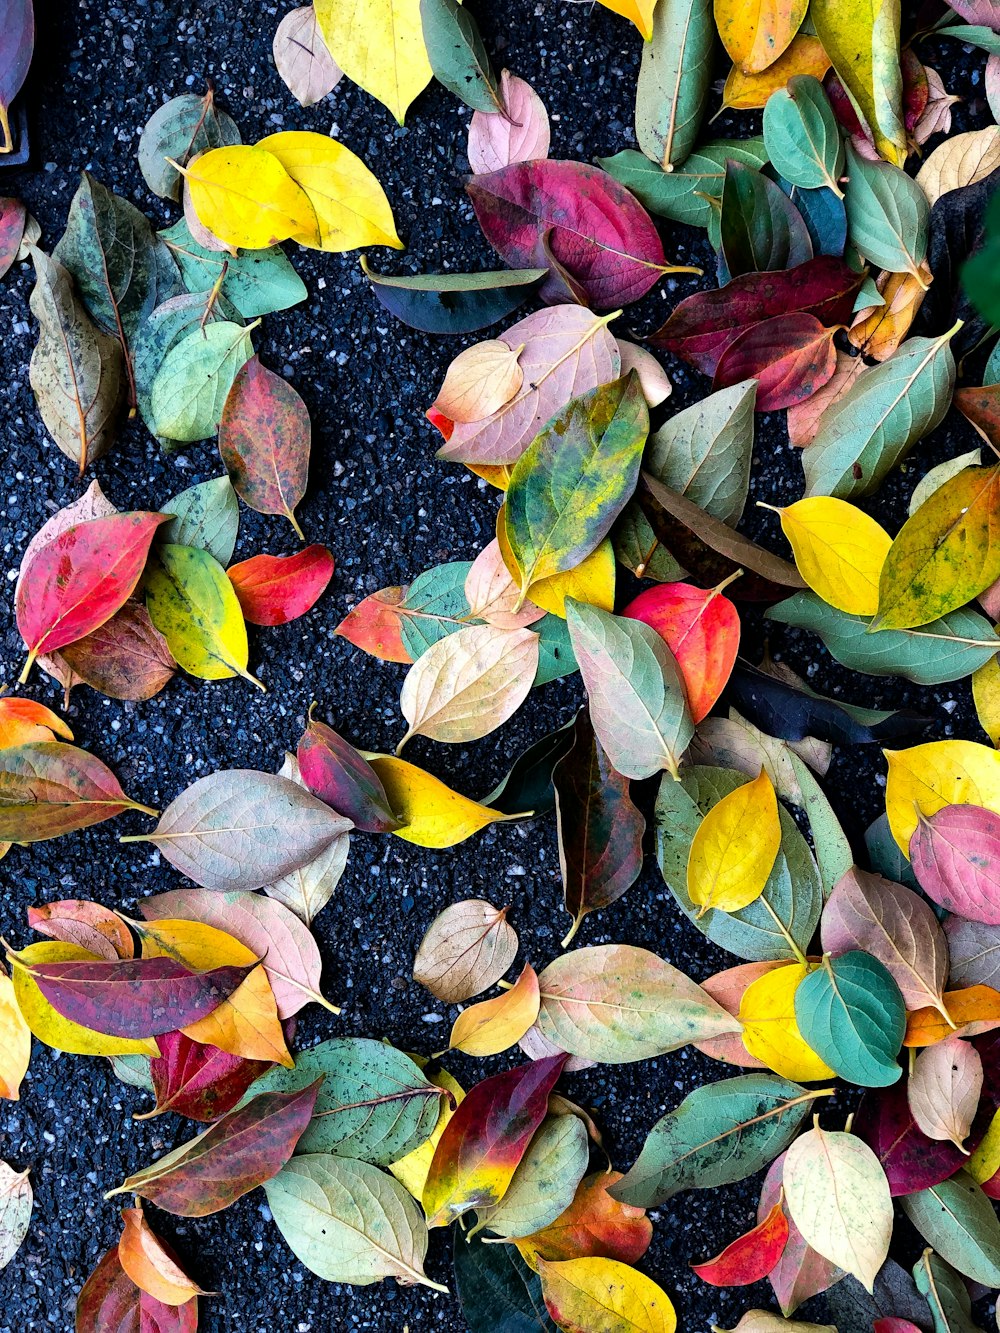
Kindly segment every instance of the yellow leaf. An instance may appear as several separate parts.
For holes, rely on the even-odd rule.
[[[218,239],[228,245],[249,249],[262,249],[316,227],[316,220],[312,205],[303,190],[293,181],[277,158],[259,147],[237,145],[209,150],[184,169],[192,205],[200,222]]]
[[[40,1041],[54,1049],[74,1054],[111,1056],[132,1054],[159,1055],[159,1049],[154,1039],[130,1040],[101,1034],[86,1028],[59,1014],[47,1001],[33,979],[21,964],[97,960],[97,956],[79,946],[60,941],[48,940],[31,944],[19,953],[18,960],[12,963],[13,988],[19,1009],[30,1030]]]
[[[0,967],[0,1098],[14,1101],[18,1100],[20,1085],[28,1068],[30,1058],[31,1032],[18,1006],[13,984],[9,976]]]
[[[974,804],[1000,813],[1000,753],[981,744],[964,740],[945,740],[931,742],[900,751],[884,751],[888,764],[886,807],[891,832],[903,853],[908,857],[910,839],[918,823],[917,808],[926,818],[949,804]]]
[[[826,496],[814,496],[775,510],[780,516],[782,529],[792,548],[797,568],[809,587],[830,605],[849,614],[874,615],[878,610],[880,574],[891,544],[891,538],[876,521],[859,508],[845,501]]]
[[[830,59],[817,37],[799,32],[781,56],[766,69],[758,73],[746,73],[734,64],[726,80],[723,95],[723,106],[734,109],[756,109],[763,108],[772,92],[787,86],[789,79],[795,75],[808,74],[822,81],[831,64]]]
[[[253,969],[237,989],[212,1012],[200,1020],[181,1029],[190,1039],[247,1059],[274,1061],[287,1067],[294,1065],[286,1045],[273,993],[265,969],[261,966]],[[165,919],[141,924],[142,957],[168,956],[177,959],[193,970],[201,971],[221,966],[247,966],[257,956],[244,944],[220,929],[197,921]]]
[[[786,51],[802,23],[808,7],[808,0],[714,0],[714,16],[721,40],[733,62],[746,73],[753,74],[766,70]]]
[[[993,1118],[984,1136],[965,1164],[966,1171],[977,1183],[982,1184],[995,1176],[1000,1169],[1000,1109],[994,1113]]]
[[[470,463],[466,465],[471,472],[499,490],[506,491],[509,484],[512,466],[507,464],[495,465]]]
[[[1000,748],[1000,663],[995,655],[985,664],[974,672],[971,678],[973,697],[978,719],[982,727],[995,747]]]
[[[314,6],[320,31],[334,61],[349,78],[384,104],[402,126],[408,106],[430,81],[432,72],[424,41],[420,13],[420,0],[317,0]]]
[[[511,818],[455,792],[434,776],[402,759],[390,756],[365,754],[380,778],[390,806],[404,826],[394,831],[394,836],[427,848],[443,848],[457,844],[493,823]]]
[[[726,912],[739,911],[761,896],[780,848],[781,834],[776,794],[770,779],[763,769],[756,779],[742,785],[726,795],[710,809],[701,822],[691,844],[687,866],[687,889],[692,902],[700,908],[699,917],[712,908]]]
[[[902,108],[902,77],[900,65],[900,0],[811,0],[810,13],[815,29],[851,99],[871,129],[879,154],[894,165],[902,166],[906,156],[906,137]]]
[[[430,1137],[423,1143],[397,1162],[390,1165],[389,1170],[411,1195],[419,1202],[422,1197],[428,1171],[438,1143],[455,1111],[464,1098],[464,1090],[454,1077],[445,1070],[439,1068],[432,1074],[425,1075],[432,1084],[452,1094],[454,1098],[454,1104],[447,1098],[442,1098],[438,1121]]]
[[[449,1047],[471,1056],[484,1057],[501,1053],[517,1043],[538,1019],[540,1000],[538,978],[533,968],[528,963],[512,988],[495,998],[472,1005],[461,1012],[453,1025]]]
[[[2,696],[0,700],[0,749],[31,743],[42,743],[55,741],[59,737],[69,741],[73,741],[73,733],[65,722],[45,706],[32,700],[13,696]]]
[[[308,247],[331,252],[343,252],[370,245],[384,245],[399,249],[404,248],[397,234],[390,204],[379,182],[362,160],[342,144],[326,135],[305,131],[290,131],[269,135],[256,146],[272,154],[306,195],[315,215],[310,224],[291,237]]]
[[[600,1257],[588,1257],[561,1262],[549,1263],[539,1258],[537,1262],[545,1304],[552,1318],[565,1333],[653,1333],[674,1333],[677,1323],[674,1307],[666,1293],[653,1281],[637,1270],[619,1261]]]
[[[743,1042],[748,1052],[781,1076],[796,1081],[809,1081],[833,1077],[834,1073],[802,1038],[794,1013],[794,995],[800,983],[811,970],[805,965],[794,963],[769,972],[760,977],[747,988],[740,1003],[739,1016],[744,1025]]]
[[[616,571],[616,560],[611,539],[606,539],[576,567],[532,583],[530,597],[531,603],[565,620],[565,602],[568,597],[608,611],[614,611]],[[497,516],[496,534],[504,564],[515,580],[519,582],[520,574],[508,541],[504,506]]]
[[[613,12],[631,21],[642,35],[645,41],[652,40],[653,16],[656,0],[600,0],[600,3]]]

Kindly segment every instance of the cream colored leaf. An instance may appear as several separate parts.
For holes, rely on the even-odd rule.
[[[934,68],[925,65],[924,69],[927,79],[929,96],[924,110],[913,131],[914,142],[921,146],[937,133],[947,133],[951,130],[952,116],[951,106],[961,101],[960,97],[948,93],[940,76]]]
[[[280,77],[301,106],[308,107],[319,101],[333,90],[344,74],[330,54],[319,30],[314,6],[310,4],[289,11],[280,22],[273,39],[273,57]]]
[[[6,1162],[0,1161],[0,1271],[8,1264],[17,1252],[27,1233],[33,1205],[33,1191],[28,1178],[29,1171],[15,1172]]]
[[[528,629],[500,630],[490,625],[472,626],[448,635],[431,646],[410,668],[401,690],[400,707],[409,727],[396,752],[412,737],[419,734],[444,743],[461,743],[486,736],[515,713],[529,693],[538,667],[539,637]]]
[[[625,339],[618,338],[617,342],[621,358],[621,374],[625,377],[633,368],[637,374],[643,395],[649,407],[660,406],[672,393],[672,384],[666,372],[654,355],[645,349]]]
[[[505,564],[498,541],[494,539],[479,555],[473,563],[465,582],[465,595],[470,607],[470,617],[483,620],[499,629],[524,628],[534,623],[546,614],[544,609],[529,600],[525,600],[519,611],[515,612],[514,608],[520,598],[519,587]]]
[[[823,1131],[818,1125],[795,1141],[788,1150],[782,1174],[788,1212],[807,1244],[828,1260],[852,1274],[871,1293],[877,1273],[886,1259],[893,1226],[893,1207],[886,1175],[876,1155],[858,1136],[847,1133]]]
[[[907,1085],[908,1105],[917,1125],[930,1139],[952,1142],[961,1149],[968,1135],[978,1107],[984,1076],[982,1060],[977,1050],[968,1043],[955,1035],[926,1047],[917,1057]]]
[[[916,176],[916,180],[931,205],[947,193],[976,183],[986,178],[1000,165],[1000,126],[993,124],[981,129],[952,136],[932,152]]]
[[[507,909],[498,909],[484,899],[468,899],[446,908],[430,925],[419,947],[414,963],[413,976],[437,998],[445,1003],[459,1003],[480,994],[498,981],[509,968],[518,951],[518,936],[506,920]]]
[[[484,420],[509,402],[519,390],[523,382],[523,371],[518,362],[524,343],[511,347],[499,339],[490,339],[467,348],[452,361],[446,373],[445,380],[431,408],[456,422],[470,423]]]

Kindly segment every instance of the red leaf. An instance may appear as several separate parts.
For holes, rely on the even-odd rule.
[[[338,626],[335,632],[362,650],[383,660],[407,664],[413,661],[403,644],[400,629],[402,617],[397,609],[405,599],[408,588],[404,586],[393,586],[369,595],[351,611]]]
[[[75,1333],[198,1333],[198,1301],[197,1296],[180,1306],[166,1305],[139,1289],[122,1269],[117,1245],[104,1255],[80,1291],[76,1309]]]
[[[234,1108],[254,1082],[273,1066],[269,1062],[243,1059],[208,1045],[197,1043],[179,1031],[158,1036],[157,1044],[161,1054],[150,1062],[156,1102],[155,1109],[136,1119],[149,1119],[170,1111],[204,1123],[214,1122]]]
[[[873,1320],[873,1327],[874,1333],[924,1333],[921,1329],[912,1322],[900,1317],[884,1317]]]
[[[769,1275],[777,1264],[783,1252],[789,1236],[789,1225],[779,1201],[758,1225],[730,1244],[716,1258],[697,1265],[691,1265],[693,1273],[714,1286],[741,1286],[751,1284]]]
[[[951,805],[943,808],[928,818],[918,811],[918,823],[911,838],[909,850],[913,871],[921,887],[934,902],[961,917],[991,925],[1000,925],[1000,814],[975,805]]]
[[[57,742],[40,742],[0,750],[0,841],[28,842],[48,839],[110,819],[132,808],[152,815],[157,812],[129,799],[111,771],[95,756],[75,746]]]
[[[381,781],[372,766],[342,737],[330,727],[309,717],[306,730],[298,744],[296,756],[301,778],[309,790],[336,811],[352,821],[359,830],[370,832],[390,832],[401,827],[393,812]]]
[[[27,912],[28,923],[36,931],[52,938],[77,945],[105,960],[126,959],[134,957],[134,942],[128,927],[113,911],[93,902],[77,900],[65,900],[38,907],[28,907]]]
[[[124,1184],[104,1197],[125,1193],[137,1193],[163,1209],[180,1216],[201,1217],[220,1211],[279,1172],[291,1157],[298,1140],[309,1124],[322,1079],[317,1080],[306,1088],[294,1093],[262,1093],[238,1110],[231,1111],[201,1135],[173,1150],[148,1168],[130,1177]]]
[[[954,406],[964,415],[988,443],[995,445],[1000,444],[1000,384],[992,384],[979,387],[968,387],[956,389],[953,400]]]
[[[728,580],[712,589],[704,590],[685,583],[663,584],[643,591],[620,614],[645,622],[665,640],[676,659],[684,681],[693,721],[697,724],[708,714],[720,695],[733,669],[740,643],[740,621],[736,607],[720,592]]]
[[[726,347],[718,361],[712,388],[724,388],[750,378],[758,380],[756,411],[774,411],[789,407],[810,397],[832,377],[836,368],[836,350],[832,341],[838,326],[826,327],[812,314],[793,313],[774,316],[744,331]]]
[[[569,1056],[561,1054],[521,1065],[480,1082],[469,1091],[449,1121],[437,1145],[424,1186],[422,1200],[429,1227],[446,1225],[470,1209],[492,1205],[501,1199],[534,1134],[547,1113],[548,1098]]]
[[[583,288],[593,308],[605,311],[640,299],[667,270],[659,234],[647,212],[627,190],[599,168],[572,161],[543,160],[510,164],[501,170],[471,178],[465,185],[486,239],[512,268],[549,267],[550,275],[540,290],[543,300],[552,305],[566,301],[566,282],[557,275],[563,268],[571,282]]]
[[[153,624],[144,605],[128,600],[105,624],[62,650],[62,657],[80,680],[111,698],[140,701],[152,698],[169,683],[176,670],[176,663],[165,638]]]
[[[19,200],[3,196],[0,200],[0,277],[4,276],[14,262],[23,236],[27,214],[24,204]]]
[[[697,293],[682,300],[664,325],[648,340],[689,362],[710,376],[715,374],[721,354],[743,331],[775,315],[808,312],[825,324],[849,324],[855,297],[864,275],[853,272],[843,260],[830,256],[819,256],[787,271],[742,274],[720,289]]]
[[[306,490],[311,442],[311,424],[307,408],[295,389],[286,380],[264,367],[255,354],[238,371],[223,408],[218,435],[219,450],[236,491],[250,507],[261,513],[286,516],[300,538],[304,537],[294,513]]]
[[[309,611],[325,590],[334,572],[334,558],[326,547],[316,543],[293,555],[284,556],[258,555],[232,566],[227,570],[246,620],[252,624],[266,626],[280,625],[293,620]]]
[[[87,1028],[108,1035],[136,1039],[167,1033],[191,1024],[208,1015],[233,993],[256,964],[241,966],[227,965],[196,973],[177,960],[166,956],[112,961],[72,961],[24,965],[47,1000],[58,1013]]]
[[[454,431],[455,423],[452,419],[446,416],[432,405],[425,413],[427,419],[440,433],[446,442],[450,439]]]
[[[30,652],[20,679],[23,683],[37,654],[49,653],[87,635],[110,619],[128,599],[139,581],[156,528],[171,516],[139,511],[117,514],[73,525],[39,549],[25,569],[16,593],[17,626]]]

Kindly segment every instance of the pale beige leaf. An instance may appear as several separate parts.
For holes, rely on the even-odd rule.
[[[483,620],[496,628],[505,629],[524,628],[536,622],[546,614],[544,610],[527,599],[516,613],[514,607],[520,599],[520,589],[504,562],[498,541],[494,539],[476,558],[466,578],[465,595],[469,605],[471,618]]]
[[[732,1330],[717,1329],[717,1333],[838,1333],[836,1326],[816,1324],[804,1321],[786,1319],[773,1312],[761,1310],[752,1310],[745,1313]]]
[[[929,96],[924,110],[913,131],[914,142],[921,146],[937,133],[947,133],[951,130],[952,116],[951,106],[961,101],[960,97],[948,93],[938,72],[925,64],[924,69],[927,79]]]
[[[817,1125],[790,1145],[785,1159],[783,1181],[788,1212],[808,1245],[829,1261],[851,1273],[871,1293],[877,1273],[886,1259],[893,1226],[893,1206],[886,1175],[876,1155],[859,1137],[846,1132],[826,1132]]]
[[[654,355],[645,349],[625,339],[617,338],[621,359],[621,375],[626,376],[631,369],[636,371],[643,394],[649,407],[660,406],[672,393],[672,384],[666,372]]]
[[[468,899],[446,908],[430,925],[419,947],[414,963],[413,976],[437,998],[445,1003],[458,1003],[478,995],[496,983],[510,967],[518,951],[518,936],[506,920],[507,909],[498,909],[484,899]]]
[[[480,111],[474,111],[469,128],[468,155],[471,170],[476,174],[490,173],[517,162],[539,160],[548,157],[550,139],[549,120],[544,104],[528,83],[505,70],[501,74],[500,91],[506,115]]]
[[[917,1125],[930,1139],[952,1142],[962,1150],[978,1107],[984,1076],[982,1060],[977,1050],[968,1043],[955,1035],[927,1047],[918,1055],[907,1085],[908,1105]]]
[[[263,893],[285,905],[308,926],[331,899],[345,870],[350,850],[350,835],[346,831],[333,840],[317,857],[263,887]],[[286,753],[285,761],[278,773],[304,787],[295,755]]]
[[[518,361],[525,344],[510,346],[499,339],[490,339],[474,345],[459,354],[451,363],[432,409],[456,422],[471,423],[485,420],[511,400],[523,384],[523,371]]]
[[[490,625],[470,626],[439,640],[423,653],[408,672],[401,691],[400,707],[409,727],[396,752],[412,737],[419,734],[444,743],[461,743],[481,738],[496,729],[518,709],[529,693],[538,668],[539,636],[528,629],[502,630]]]
[[[1000,126],[991,125],[981,129],[952,136],[932,152],[916,176],[916,180],[931,205],[947,193],[976,183],[986,178],[1000,165]]]
[[[273,42],[273,56],[278,73],[292,94],[303,107],[311,106],[330,93],[344,75],[330,54],[319,30],[314,7],[310,4],[290,11],[284,17],[276,30]]]
[[[33,1192],[28,1177],[28,1169],[18,1174],[6,1162],[0,1161],[0,1271],[8,1264],[17,1252],[27,1233],[33,1205]]]

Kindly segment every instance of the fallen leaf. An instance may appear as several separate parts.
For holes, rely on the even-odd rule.
[[[748,74],[735,62],[727,77],[723,93],[723,103],[728,108],[743,110],[763,108],[774,91],[786,87],[790,78],[796,75],[811,75],[821,81],[832,63],[818,38],[799,30],[781,55],[760,72]]]
[[[543,609],[527,599],[518,611],[513,610],[519,599],[519,589],[505,562],[504,553],[498,540],[494,539],[477,556],[466,577],[464,591],[469,607],[469,614],[497,628],[506,630],[525,627],[538,621],[545,613]]]
[[[757,778],[740,786],[719,801],[701,821],[690,847],[687,866],[687,890],[700,915],[712,909],[729,912],[741,910],[760,897],[771,873],[781,842],[776,793],[769,777],[762,770]]]
[[[29,1066],[31,1046],[31,1032],[19,1006],[13,982],[6,972],[0,969],[0,1099],[15,1101],[19,1100],[19,1089]]]
[[[714,1259],[690,1266],[698,1277],[714,1286],[739,1286],[751,1284],[769,1275],[780,1260],[789,1236],[789,1225],[779,1201],[756,1226],[731,1243]]]
[[[310,4],[289,11],[284,15],[275,32],[272,47],[273,58],[280,77],[301,106],[308,107],[323,99],[335,88],[343,76],[343,72],[330,55],[320,31],[314,6]]]
[[[470,121],[468,144],[469,163],[473,174],[486,174],[518,162],[536,161],[548,157],[550,135],[548,114],[539,96],[526,81],[504,70],[500,80],[500,94],[504,109],[503,113],[497,114],[493,111],[475,111]]]
[[[519,364],[520,348],[512,348],[500,340],[488,340],[476,344],[462,352],[450,364],[441,388],[430,410],[439,412],[453,421],[466,423],[480,421],[498,411],[518,392],[523,382],[523,372]]]
[[[171,1252],[155,1234],[146,1220],[141,1207],[122,1210],[123,1233],[118,1244],[118,1258],[124,1272],[141,1290],[167,1306],[180,1306],[204,1293],[183,1271]]]
[[[908,857],[911,840],[920,823],[920,815],[929,818],[948,805],[973,805],[987,808],[1000,807],[1000,754],[986,746],[969,741],[952,739],[931,742],[905,750],[884,752],[888,763],[886,807],[890,828],[899,849]]]
[[[900,9],[896,3],[878,5],[869,0],[854,0],[848,5],[835,0],[819,0],[811,14],[816,33],[850,95],[853,103],[868,124],[880,156],[901,167],[906,155],[902,100],[903,82],[900,64]]]
[[[433,73],[439,82],[472,109],[501,114],[504,110],[499,90],[478,26],[470,11],[462,7],[460,0],[421,0],[420,11],[424,40]]]
[[[841,1270],[820,1255],[807,1244],[794,1222],[786,1215],[788,1232],[784,1249],[775,1266],[767,1276],[786,1321],[804,1301],[827,1290],[844,1276]],[[757,1214],[758,1222],[763,1222],[777,1203],[784,1203],[782,1178],[785,1158],[783,1154],[770,1165],[763,1182]]]
[[[316,230],[316,215],[311,200],[277,158],[265,148],[239,145],[211,148],[182,170],[198,220],[217,238],[230,246],[248,249],[262,249],[293,236],[308,235]]]
[[[259,512],[286,516],[301,539],[303,535],[293,512],[305,493],[310,450],[311,429],[307,407],[289,383],[262,366],[258,358],[252,356],[238,372],[224,404],[219,428],[219,449],[235,488],[246,503]]]
[[[896,1197],[928,1187],[948,1178],[968,1160],[967,1154],[949,1141],[930,1139],[919,1127],[909,1106],[907,1083],[901,1082],[892,1087],[866,1092],[856,1114],[853,1129],[875,1152],[886,1174],[892,1196]],[[977,1142],[989,1119],[988,1114],[977,1120],[973,1140]],[[946,1033],[954,1031],[945,1025]]]
[[[783,55],[795,36],[804,18],[807,6],[800,0],[778,3],[772,0],[755,4],[748,9],[732,4],[730,0],[716,0],[714,11],[716,24],[723,44],[734,63],[747,73],[758,73],[765,70]]]
[[[3,694],[0,698],[0,749],[31,743],[55,742],[57,738],[73,741],[73,733],[67,724],[47,707],[30,699]]]
[[[529,1235],[515,1238],[515,1242],[522,1257],[533,1269],[539,1259],[551,1262],[560,1262],[574,1258],[601,1257],[628,1263],[636,1263],[647,1250],[652,1237],[652,1225],[643,1209],[620,1203],[610,1196],[608,1189],[623,1178],[619,1171],[594,1172],[581,1181],[569,1207],[547,1226]]]
[[[372,767],[353,746],[326,724],[317,721],[310,715],[305,732],[299,741],[296,753],[299,774],[303,783],[312,793],[364,832],[390,832],[399,827],[381,782]]]
[[[432,72],[423,37],[419,0],[319,0],[315,7],[320,31],[333,58],[350,79],[385,105],[401,126],[411,103],[430,81]]]
[[[950,1141],[961,1149],[969,1135],[978,1106],[983,1085],[983,1064],[980,1056],[973,1046],[957,1037],[951,1037],[927,1047],[916,1058],[907,1086],[908,1103],[917,1125],[930,1139]]]
[[[30,66],[35,44],[35,24],[33,4],[29,0],[12,0],[5,8],[5,27],[0,55],[0,132],[2,136],[0,154],[11,152],[15,146],[9,119],[9,109],[24,84]]]
[[[0,1161],[0,1272],[8,1265],[17,1253],[28,1232],[33,1204],[33,1192],[29,1180],[29,1170],[17,1174],[6,1162]]]
[[[144,605],[128,600],[109,620],[88,634],[61,648],[60,655],[75,677],[108,697],[139,701],[153,697],[166,687],[175,674],[177,665],[166,639],[154,625]]]
[[[470,899],[450,906],[436,917],[425,934],[414,961],[413,977],[444,1003],[460,1003],[482,993],[496,983],[510,967],[518,950],[518,936],[506,920],[507,909],[497,909],[483,899]]]
[[[925,259],[918,274],[882,272],[876,280],[876,288],[884,297],[882,305],[866,307],[858,311],[848,332],[849,341],[864,355],[881,362],[894,355],[909,332],[932,280],[932,275]]]
[[[648,1277],[627,1265],[615,1260],[598,1257],[586,1257],[553,1264],[539,1258],[538,1265],[546,1307],[564,1333],[585,1333],[599,1326],[607,1333],[629,1333],[638,1327],[653,1333],[674,1333],[677,1322],[673,1305],[666,1293]]]
[[[127,796],[111,771],[96,757],[77,747],[60,742],[28,744],[0,750],[0,840],[11,842],[30,842],[48,839],[102,822],[131,809],[153,815],[152,810]]]
[[[81,1289],[76,1308],[76,1333],[104,1333],[107,1329],[140,1328],[145,1324],[156,1333],[198,1333],[198,1298],[194,1297],[184,1305],[174,1307],[165,1305],[139,1289],[126,1274],[121,1265],[117,1245],[104,1255]]]
[[[965,188],[987,178],[1000,164],[1000,127],[994,125],[950,137],[933,151],[922,165],[915,178],[931,206],[943,195],[953,190]]]
[[[777,510],[783,531],[793,550],[797,568],[810,588],[836,609],[855,615],[874,615],[878,608],[879,580],[892,540],[879,523],[859,508],[832,497],[813,496]]]
[[[151,1166],[129,1177],[119,1188],[109,1192],[105,1199],[123,1193],[137,1194],[164,1210],[179,1216],[201,1217],[223,1210],[251,1190],[271,1179],[290,1159],[296,1144],[308,1124],[321,1085],[318,1081],[293,1094],[265,1093],[221,1118],[205,1132],[164,1155]]]
[[[893,1219],[892,1204],[884,1171],[870,1148],[857,1137],[848,1133],[824,1131],[817,1125],[789,1147],[782,1175],[789,1214],[808,1245],[829,1261],[851,1273],[870,1292],[888,1251]]]
[[[839,184],[844,164],[844,153],[839,127],[822,84],[815,75],[792,74],[784,88],[777,88],[767,100],[763,120],[764,140],[774,168],[793,185],[809,190],[827,188],[839,197],[843,193]]]
[[[401,826],[393,831],[396,836],[420,846],[440,848],[456,845],[486,826],[512,817],[491,809],[456,792],[431,774],[397,757],[373,754],[365,754],[383,785],[390,804]]]
[[[381,590],[363,599],[337,626],[335,633],[345,638],[355,646],[383,660],[410,664],[413,660],[403,644],[401,636],[401,615],[397,609],[405,599],[407,588],[398,586]]]
[[[151,383],[149,394],[149,421],[152,432],[160,438],[180,443],[200,441],[218,433],[228,394],[239,371],[253,356],[252,330],[240,323],[220,320],[210,322],[185,334],[167,350]]]
[[[502,270],[467,274],[441,273],[391,276],[375,273],[362,255],[360,265],[379,303],[409,327],[430,333],[457,334],[474,332],[504,319],[523,304],[546,275],[547,269]],[[441,429],[447,441],[454,426],[449,419],[428,411],[428,419]]]
[[[914,1011],[908,1015],[904,1046],[910,1049],[926,1047],[957,1033],[966,1036],[975,1036],[1000,1028],[1000,992],[987,985],[975,985],[955,990],[945,991],[944,1006],[949,1018],[945,1019],[939,1010],[929,1007]]]
[[[230,564],[235,549],[239,528],[239,506],[236,493],[227,476],[220,476],[188,488],[172,499],[164,508],[164,512],[172,517],[158,536],[160,540],[177,545],[183,545],[205,549],[224,567]]]
[[[167,159],[172,158],[184,166],[195,156],[211,148],[241,143],[240,131],[227,113],[216,106],[213,92],[210,87],[203,96],[190,93],[175,97],[158,107],[144,127],[139,142],[137,156],[140,169],[149,188],[159,197],[180,201],[182,189],[182,177]]]
[[[715,28],[710,0],[659,0],[653,15],[652,37],[644,45],[636,93],[636,136],[642,153],[666,172],[684,163],[694,147],[707,103],[711,73]]]
[[[803,448],[813,440],[820,426],[824,412],[849,391],[855,380],[868,367],[861,356],[853,357],[837,348],[837,364],[833,376],[808,399],[790,406],[787,413],[787,425],[790,443],[796,448]]]
[[[812,1048],[803,1036],[796,1018],[795,997],[797,990],[810,971],[808,965],[793,963],[763,973],[746,988],[740,1001],[738,1015],[742,1028],[742,1042],[748,1053],[783,1077],[795,1080],[811,1081],[833,1077],[833,1070]]]
[[[111,961],[132,958],[134,954],[134,945],[130,929],[112,910],[97,903],[77,900],[63,900],[27,909],[28,924],[37,932],[65,942],[77,945],[98,957]]]
[[[907,851],[921,887],[933,901],[964,918],[992,925],[1000,925],[1000,814],[973,804],[954,804],[944,806],[928,816],[918,809],[916,826]]]
[[[826,954],[821,965],[804,978],[795,992],[795,1017],[805,1042],[844,1080],[867,1087],[882,1087],[896,1082],[903,1074],[897,1060],[906,1030],[906,1012],[902,996],[889,970],[873,956],[855,949],[833,959]]]
[[[225,572],[234,588],[246,621],[251,624],[268,626],[284,624],[303,615],[313,607],[325,590],[334,572],[334,557],[324,545],[312,545],[293,555],[279,556],[259,554],[229,567]]]
[[[529,963],[524,969],[512,988],[493,999],[482,1001],[462,1011],[452,1026],[449,1048],[480,1058],[498,1054],[517,1044],[538,1018],[539,1006],[539,985],[536,973]]]
[[[156,1041],[161,1053],[150,1061],[150,1070],[156,1102],[153,1110],[137,1118],[148,1119],[170,1112],[204,1123],[212,1123],[233,1109],[242,1099],[250,1086],[272,1067],[268,1061],[248,1060],[194,1040],[179,1031],[161,1035]]]
[[[836,350],[833,343],[836,327],[826,327],[810,313],[796,313],[771,317],[746,330],[728,344],[717,362],[712,388],[724,388],[751,378],[758,381],[756,411],[772,411],[789,407],[810,397],[831,378],[836,368]]]

